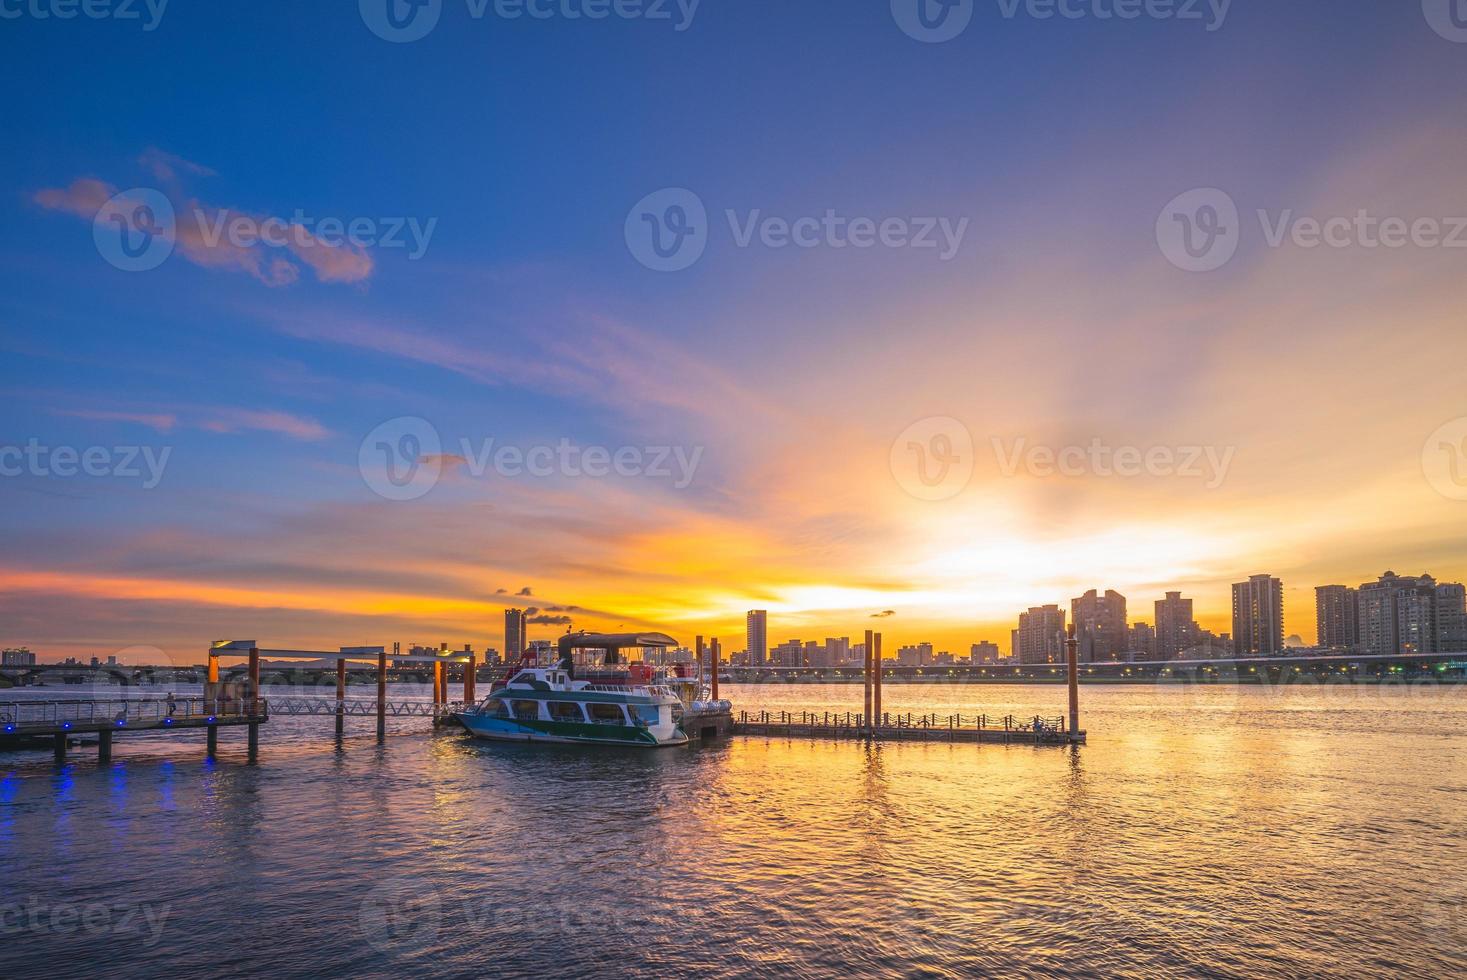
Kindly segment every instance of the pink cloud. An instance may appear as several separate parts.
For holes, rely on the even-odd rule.
[[[371,275],[374,265],[372,258],[359,246],[349,243],[338,245],[324,243],[299,225],[291,225],[289,248],[294,255],[311,268],[321,282],[348,283],[363,281]]]
[[[55,410],[53,414],[97,421],[127,422],[141,424],[155,429],[160,432],[169,432],[178,424],[177,416],[172,414],[156,414],[113,411],[65,410]]]
[[[65,189],[44,189],[36,193],[33,198],[37,204],[50,210],[62,211],[91,221],[107,201],[118,192],[110,185],[94,178],[77,178]]]
[[[180,172],[194,176],[217,176],[216,171],[155,147],[149,147],[138,158],[139,164],[152,172],[157,179],[170,182],[176,180]]]
[[[156,148],[148,148],[137,161],[165,186],[175,211],[174,227],[164,233],[172,236],[177,253],[187,261],[203,268],[242,272],[271,287],[289,286],[299,280],[302,266],[309,269],[319,282],[334,284],[363,282],[372,276],[376,263],[366,249],[352,242],[326,242],[305,228],[277,217],[207,204],[178,190],[179,177],[214,176],[213,170]],[[66,188],[46,188],[34,193],[33,200],[42,207],[92,221],[118,191],[114,185],[92,177],[76,179]]]
[[[278,411],[256,411],[240,409],[217,411],[212,418],[200,424],[200,428],[217,433],[235,433],[243,431],[260,431],[280,434],[303,441],[313,441],[325,438],[331,433],[315,420]]]

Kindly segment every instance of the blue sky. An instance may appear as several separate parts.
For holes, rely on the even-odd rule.
[[[1467,213],[1459,171],[1467,46],[1435,33],[1420,4],[1233,3],[1216,31],[1203,20],[1041,19],[980,2],[961,36],[929,45],[902,33],[887,2],[701,3],[686,31],[667,21],[472,18],[463,0],[446,0],[438,27],[416,43],[390,44],[368,30],[355,4],[171,2],[153,31],[124,20],[9,18],[0,20],[0,76],[11,95],[3,121],[0,339],[5,445],[172,446],[166,480],[146,491],[127,479],[22,475],[0,481],[18,572],[0,587],[4,642],[67,650],[148,643],[181,656],[222,628],[344,642],[433,631],[494,643],[500,588],[530,584],[554,593],[546,604],[599,610],[578,626],[633,621],[735,635],[744,608],[768,604],[796,631],[857,632],[871,609],[896,608],[899,625],[962,649],[1032,602],[1063,601],[1071,587],[1126,585],[1141,609],[1165,586],[1196,590],[1200,608],[1220,615],[1227,583],[1260,563],[1291,580],[1293,622],[1306,633],[1313,585],[1414,562],[1461,575],[1459,510],[1420,478],[1420,446],[1437,425],[1461,415],[1461,252],[1270,249],[1253,230],[1227,267],[1202,275],[1180,272],[1157,250],[1156,215],[1184,190],[1223,187],[1247,217],[1255,209],[1441,216]],[[976,438],[1234,445],[1238,467],[1209,495],[1182,481],[998,480],[990,469],[941,507],[893,488],[887,450],[911,422],[956,417]],[[422,257],[384,246],[334,252],[178,250],[152,272],[112,268],[93,243],[87,187],[150,188],[211,213],[432,223]],[[358,446],[379,422],[427,418],[453,453],[460,437],[518,443],[704,447],[697,479],[684,489],[646,478],[476,480],[453,461],[421,501],[382,501],[358,473]],[[965,235],[952,261],[918,249],[738,248],[724,211],[794,219],[832,209],[848,217],[965,220]],[[659,274],[640,265],[622,234],[632,204],[662,187],[693,190],[709,212],[707,251],[686,271]],[[1104,557],[1102,529],[1178,544],[1060,572],[1066,540]],[[1390,361],[1387,336],[1436,353],[1437,385]],[[1305,505],[1321,523],[1280,536],[1278,521]],[[267,283],[239,262],[286,263],[291,280]],[[1014,581],[1014,554],[1035,556],[1031,577]],[[347,262],[332,281],[308,257]],[[280,582],[309,597],[281,606]],[[174,595],[186,581],[218,591]]]

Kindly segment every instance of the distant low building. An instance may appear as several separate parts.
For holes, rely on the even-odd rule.
[[[986,664],[995,664],[999,662],[1000,652],[998,645],[989,641],[980,641],[971,645],[970,650],[970,662],[975,665]]]

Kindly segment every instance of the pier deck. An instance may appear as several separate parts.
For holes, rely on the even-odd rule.
[[[51,738],[57,760],[64,760],[71,737],[87,734],[98,735],[100,759],[110,759],[112,740],[117,733],[165,732],[195,729],[207,729],[209,754],[213,756],[217,743],[216,734],[219,727],[248,726],[251,754],[256,749],[258,726],[269,720],[268,704],[262,699],[176,697],[172,698],[106,698],[0,701],[0,748],[18,748]]]
[[[1037,726],[1034,718],[1022,719],[1011,716],[992,718],[988,716],[884,714],[879,725],[868,726],[859,713],[763,712],[753,715],[742,711],[733,723],[733,734],[761,737],[795,737],[800,738],[906,740],[1052,745],[1080,744],[1085,742],[1085,732],[1068,733],[1063,716],[1039,719]]]

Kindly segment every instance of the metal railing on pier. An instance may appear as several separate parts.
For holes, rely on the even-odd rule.
[[[821,738],[863,738],[870,737],[907,740],[936,740],[982,742],[1032,742],[1038,744],[1064,744],[1071,741],[1063,715],[1054,717],[1030,716],[1025,718],[1009,715],[995,717],[983,714],[973,716],[902,713],[884,713],[874,726],[859,712],[760,712],[753,714],[743,711],[734,727],[735,734]]]
[[[269,706],[265,699],[176,697],[138,699],[116,698],[68,699],[25,701],[0,701],[0,732],[7,734],[25,734],[30,731],[47,731],[72,727],[122,726],[133,725],[153,726],[165,725],[170,721],[262,720],[268,717]]]

